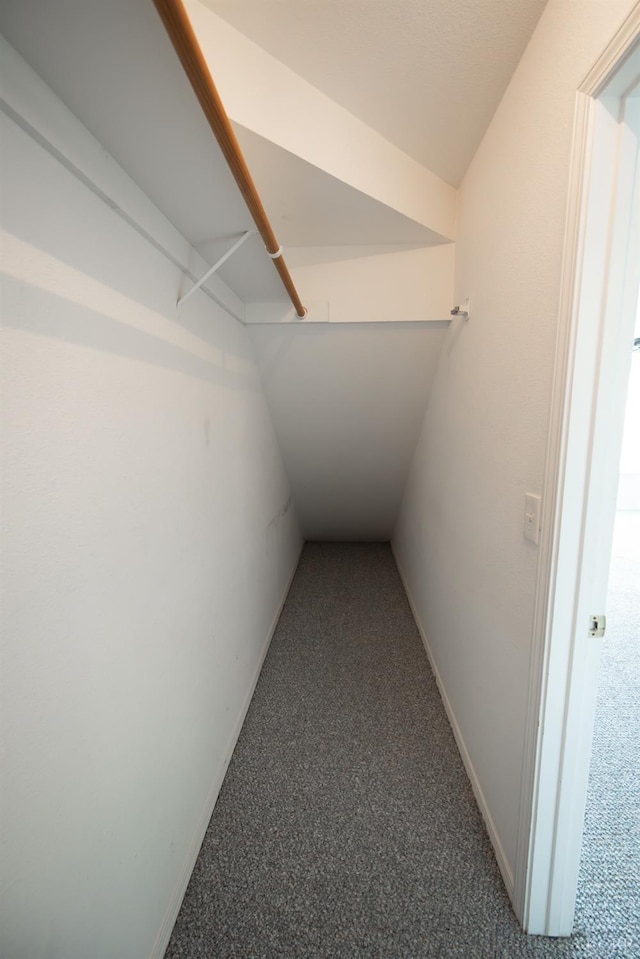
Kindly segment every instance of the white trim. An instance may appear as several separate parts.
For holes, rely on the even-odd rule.
[[[514,886],[514,877],[498,832],[491,814],[468,750],[429,643],[426,631],[422,623],[417,606],[413,599],[408,581],[392,543],[392,552],[430,665],[435,678],[452,731],[478,806],[484,821],[508,894],[512,897]]]
[[[603,452],[614,458],[616,438],[608,435],[602,421],[619,389],[625,359],[616,360],[616,348],[622,357],[624,338],[619,328],[634,321],[622,268],[613,276],[609,266],[623,260],[624,248],[630,237],[629,211],[638,143],[621,122],[621,89],[628,90],[639,68],[628,69],[629,57],[638,48],[640,5],[636,6],[587,77],[577,97],[559,311],[558,332],[544,494],[545,511],[537,580],[519,834],[515,873],[514,906],[527,932],[550,935],[568,935],[572,929],[595,701],[595,687],[600,647],[597,640],[586,646],[586,617],[594,586],[607,579],[602,567],[611,533],[597,508],[610,482]]]
[[[578,90],[592,98],[600,96],[606,87],[609,95],[623,97],[633,81],[627,76],[626,69],[629,59],[640,43],[640,3],[637,3],[587,75]]]
[[[223,759],[215,773],[210,791],[195,830],[154,944],[150,954],[150,959],[163,959],[194,868],[230,761],[247,714],[267,654],[301,557],[304,546],[303,542],[270,627],[237,719],[231,732],[223,755]]]
[[[582,239],[579,224],[584,218],[585,199],[583,186],[588,174],[588,163],[593,135],[591,101],[585,95],[577,95],[566,218],[568,226],[565,234],[561,280],[559,316],[569,318],[566,322],[559,321],[557,332],[545,477],[542,496],[543,507],[541,525],[542,529],[538,564],[532,632],[530,675],[518,835],[515,866],[514,909],[526,931],[529,926],[529,893],[527,889],[531,868],[532,844],[531,833],[536,829],[539,798],[539,772],[542,741],[539,729],[544,728],[549,652],[549,644],[546,640],[548,608],[552,600],[552,585],[555,581],[558,558],[558,501],[566,456],[565,442],[567,412],[564,399],[574,355],[576,331],[572,322],[574,289]]]
[[[209,266],[191,245],[108,153],[99,142],[7,41],[0,33],[0,109],[81,182],[195,283]],[[244,324],[245,309],[242,300],[218,277],[212,276],[202,288],[203,292],[237,321]]]
[[[365,329],[383,327],[418,325],[434,328],[446,328],[452,323],[452,316],[440,317],[416,316],[406,315],[398,318],[370,319],[365,316],[358,318],[352,316],[347,319],[334,319],[331,314],[331,303],[327,301],[312,301],[307,303],[307,312],[304,318],[298,317],[293,307],[276,303],[260,302],[246,304],[245,326],[291,326],[295,327],[320,325],[345,326],[350,328],[361,327]]]

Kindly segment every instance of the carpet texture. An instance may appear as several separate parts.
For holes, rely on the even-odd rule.
[[[640,949],[640,512],[617,513],[607,607],[607,629],[602,656],[579,882],[574,927],[576,933],[597,931],[597,950],[586,954],[595,958],[602,956],[614,959],[639,959]]]
[[[436,959],[630,959],[631,955],[602,944],[594,918],[583,913],[581,928],[570,941],[525,936],[514,917],[388,544],[307,544],[279,623],[166,953],[166,959],[353,957]]]

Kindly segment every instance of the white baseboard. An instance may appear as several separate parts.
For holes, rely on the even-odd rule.
[[[299,553],[272,622],[239,714],[229,737],[222,762],[216,771],[210,792],[201,814],[158,934],[150,955],[150,959],[163,959],[176,920],[224,779],[250,704],[272,639],[299,563],[304,543],[302,543]]]
[[[484,821],[508,894],[512,899],[514,890],[514,877],[479,781],[438,668],[416,605],[414,601],[403,569],[392,543],[392,552],[424,647],[439,690],[448,719],[477,803]]]

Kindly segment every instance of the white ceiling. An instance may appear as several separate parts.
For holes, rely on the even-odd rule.
[[[474,154],[542,12],[546,0],[269,0],[202,0],[210,8],[252,40],[444,180],[458,186]]]
[[[254,225],[167,36],[151,0],[1,0],[0,30],[193,246],[212,264],[241,233]],[[430,245],[443,239],[428,228],[245,129],[237,130],[279,241],[286,246],[377,243]],[[219,275],[246,303],[288,300],[275,269],[256,236],[219,270]]]
[[[303,534],[306,539],[341,540],[386,540],[390,538],[423,419],[426,403],[446,329],[399,323],[386,327],[374,324],[355,328],[337,325],[252,327],[251,337]]]
[[[255,182],[279,241],[286,247],[293,247],[373,244],[416,244],[428,246],[444,242],[443,238],[416,220],[412,220],[364,193],[354,189],[335,177],[244,127],[234,124],[241,148],[248,161]]]
[[[207,4],[329,95],[450,181],[457,180],[472,155],[543,6],[542,0],[285,0],[205,0]],[[209,263],[214,261],[241,232],[253,224],[150,0],[1,0],[0,27],[10,41]],[[440,235],[370,195],[246,128],[235,126],[278,237],[285,247],[361,244],[431,244],[443,241]],[[278,301],[285,296],[282,286],[258,239],[252,239],[220,271],[220,277],[246,302]]]

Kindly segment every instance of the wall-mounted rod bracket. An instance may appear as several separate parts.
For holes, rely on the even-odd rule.
[[[177,307],[183,303],[198,289],[205,283],[207,279],[211,276],[239,249],[250,236],[257,234],[257,230],[249,230],[244,233],[229,249],[223,256],[219,258],[201,278],[181,297],[177,300]]]
[[[459,305],[455,306],[449,313],[453,316],[460,316],[467,320],[469,319],[470,311],[470,298],[467,298],[464,302]]]

